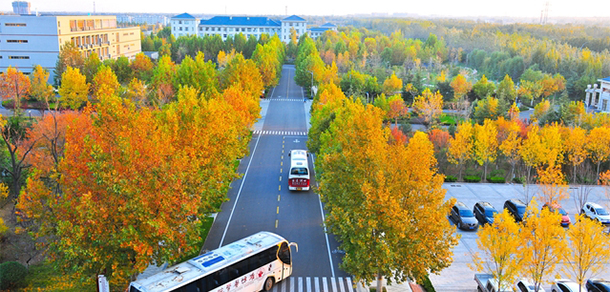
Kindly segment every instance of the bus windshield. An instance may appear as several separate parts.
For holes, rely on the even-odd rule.
[[[294,167],[296,168],[292,168],[290,173],[293,175],[308,175],[308,171],[307,168],[302,168]]]

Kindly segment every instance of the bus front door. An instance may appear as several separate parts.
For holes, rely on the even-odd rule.
[[[292,272],[291,252],[290,247],[295,245],[298,252],[298,246],[296,243],[292,243],[288,244],[285,242],[283,242],[280,247],[278,252],[278,256],[282,263],[283,268],[282,269],[282,279],[284,279],[290,276]]]

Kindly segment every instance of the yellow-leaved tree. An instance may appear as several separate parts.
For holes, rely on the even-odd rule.
[[[547,207],[540,209],[536,201],[532,201],[528,206],[527,217],[519,233],[522,248],[520,250],[522,275],[533,280],[535,291],[540,291],[541,286],[544,282],[544,277],[553,273],[557,264],[566,248],[565,232],[563,228],[559,223],[561,220],[561,216],[556,210],[553,212]]]
[[[589,133],[586,145],[589,152],[589,156],[593,163],[597,164],[596,173],[596,177],[599,177],[601,163],[607,161],[610,157],[610,128],[604,127],[597,127],[592,129]]]
[[[383,89],[383,93],[387,95],[388,96],[396,94],[396,93],[402,89],[403,85],[403,81],[400,79],[393,73],[392,75],[385,80],[382,87]]]
[[[390,130],[383,126],[383,113],[378,107],[362,105],[359,100],[354,101],[346,100],[344,106],[336,111],[336,117],[322,135],[320,153],[315,163],[320,175],[319,192],[328,212],[325,223],[329,231],[337,236],[345,255],[341,264],[342,269],[355,276],[357,280],[367,283],[377,279],[379,292],[384,276],[390,281],[402,282],[411,279],[421,280],[429,273],[437,273],[452,262],[452,249],[457,243],[453,229],[445,219],[453,202],[444,200],[443,176],[437,173],[432,144],[425,133],[416,132],[407,144],[389,142]]]
[[[479,164],[484,166],[484,174],[483,181],[486,181],[487,169],[488,164],[496,159],[498,150],[497,129],[493,120],[486,119],[483,125],[474,124],[473,155],[474,158]]]
[[[462,175],[462,170],[465,163],[467,161],[472,157],[471,150],[472,152],[473,145],[474,127],[468,122],[464,122],[458,125],[457,130],[454,137],[450,138],[447,156],[449,162],[457,165],[459,172],[458,177],[461,181]]]
[[[601,223],[596,220],[591,220],[583,215],[577,214],[575,222],[567,231],[567,248],[561,253],[564,266],[561,270],[564,275],[574,279],[581,287],[587,278],[593,277],[606,270],[606,263],[610,262],[610,237],[604,232],[604,228]]]
[[[413,108],[418,115],[424,119],[424,124],[430,127],[439,118],[442,113],[443,103],[443,97],[439,91],[432,93],[427,87],[419,96],[415,97],[413,104]]]
[[[520,227],[505,208],[504,211],[495,215],[493,224],[482,226],[478,232],[477,245],[481,251],[472,255],[474,269],[480,272],[484,272],[492,275],[495,279],[499,287],[507,288],[513,281],[519,273],[520,262],[524,259],[519,253],[522,242],[518,235]]]
[[[62,75],[61,79],[62,81],[61,85],[59,89],[59,93],[61,97],[60,102],[62,106],[75,110],[81,107],[88,101],[89,85],[86,81],[86,76],[80,73],[80,70],[77,68],[68,67],[66,71]]]
[[[572,183],[576,183],[577,172],[577,168],[588,158],[587,145],[587,131],[580,127],[577,126],[573,127],[565,127],[562,129],[562,133],[564,144],[566,154],[569,162],[572,166]]]

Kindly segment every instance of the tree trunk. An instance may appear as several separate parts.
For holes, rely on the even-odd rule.
[[[484,164],[484,175],[483,182],[487,181],[486,180],[487,172],[487,167],[488,163],[487,160]]]
[[[383,282],[383,277],[381,273],[381,271],[379,271],[377,275],[377,282],[376,291],[378,292],[382,291],[383,285],[382,280]]]

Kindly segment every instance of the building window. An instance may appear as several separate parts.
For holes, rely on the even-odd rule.
[[[182,24],[182,21],[178,21],[179,24]]]
[[[28,43],[28,40],[7,40],[7,43]]]
[[[9,59],[30,59],[30,57],[28,56],[9,56]]]
[[[24,27],[27,25],[24,23],[5,23],[5,26],[18,27]]]

